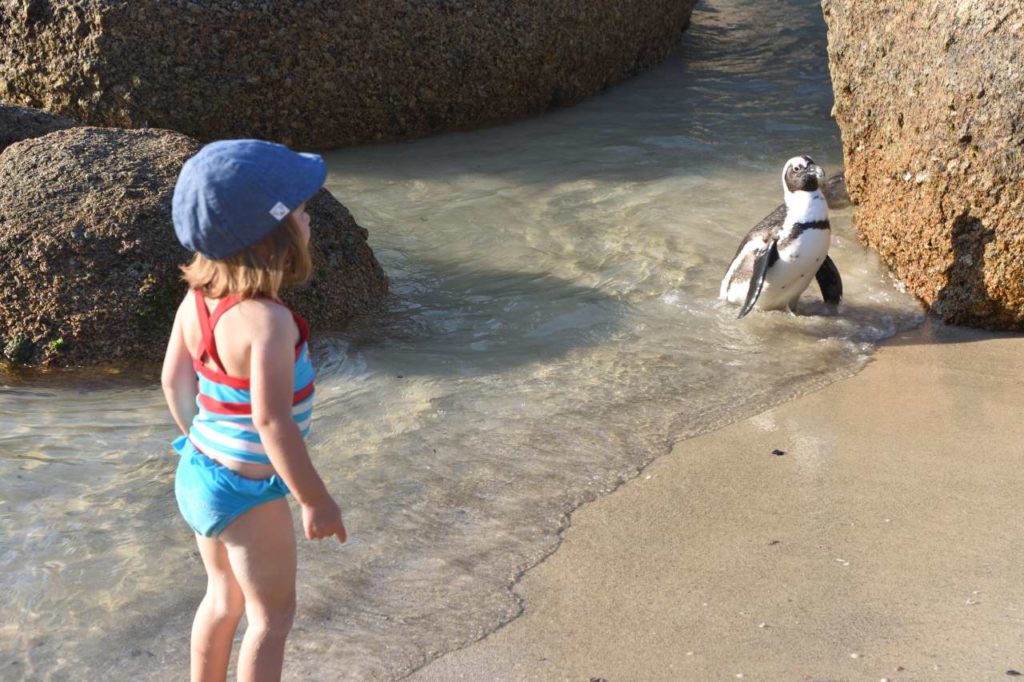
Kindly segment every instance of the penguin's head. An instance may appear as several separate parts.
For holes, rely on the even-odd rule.
[[[812,192],[818,190],[821,182],[824,178],[824,171],[808,156],[804,155],[791,158],[785,164],[782,177],[784,187],[789,192],[805,191]]]

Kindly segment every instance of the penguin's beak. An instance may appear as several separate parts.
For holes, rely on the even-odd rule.
[[[814,175],[819,181],[823,181],[825,177],[824,170],[819,166],[815,164],[810,164],[805,171],[809,175]]]

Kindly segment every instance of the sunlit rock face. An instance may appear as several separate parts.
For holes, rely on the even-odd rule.
[[[849,194],[858,205],[854,223],[863,241],[877,249],[910,290],[948,323],[999,329],[1024,329],[1024,17],[1016,0],[990,0],[952,3],[944,0],[855,2],[851,0],[823,0],[828,27],[830,68],[835,96],[835,117],[841,129]]]

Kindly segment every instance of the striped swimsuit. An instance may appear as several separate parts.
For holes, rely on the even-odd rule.
[[[241,476],[214,460],[210,456],[260,464],[271,464],[252,420],[250,380],[228,375],[218,355],[213,330],[221,315],[242,300],[232,294],[221,300],[211,316],[200,291],[196,290],[195,296],[203,340],[192,363],[198,378],[197,413],[186,436],[181,436],[172,444],[180,456],[175,478],[175,493],[182,516],[196,532],[207,537],[216,537],[234,520],[255,506],[286,496],[289,491],[283,480],[276,474],[264,479],[251,479]],[[308,350],[308,326],[303,317],[291,312],[301,334],[295,349],[292,413],[304,439],[309,433],[314,391],[314,373]],[[219,369],[211,369],[202,363],[207,355]]]
[[[197,309],[203,336],[197,356],[193,358],[193,365],[198,375],[199,391],[197,398],[198,412],[189,430],[189,439],[201,452],[219,457],[261,464],[271,464],[252,421],[250,386],[249,379],[229,376],[224,368],[217,352],[213,330],[221,316],[240,301],[238,297],[230,295],[221,300],[211,315],[207,309],[201,293],[196,289]],[[305,320],[297,313],[291,312],[300,332],[300,338],[295,350],[294,390],[292,404],[293,416],[304,438],[308,436],[313,407],[314,371],[309,357],[308,342],[309,329]],[[204,355],[209,356],[220,370],[211,369],[202,363]]]

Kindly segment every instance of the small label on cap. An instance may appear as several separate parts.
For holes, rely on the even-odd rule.
[[[280,220],[284,218],[291,211],[282,202],[278,202],[270,209],[270,213],[275,219]]]

